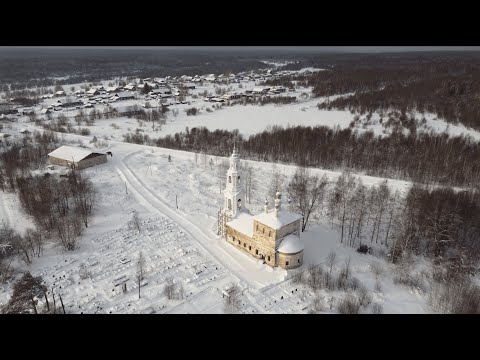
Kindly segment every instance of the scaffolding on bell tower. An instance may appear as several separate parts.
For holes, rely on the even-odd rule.
[[[226,223],[232,220],[232,216],[223,209],[225,208],[221,208],[218,212],[217,217],[217,235],[220,235],[226,239],[227,234],[226,229]]]

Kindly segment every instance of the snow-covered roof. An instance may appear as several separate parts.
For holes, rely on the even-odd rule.
[[[230,227],[250,237],[253,237],[253,217],[246,213],[242,212],[238,214],[236,218],[226,224],[230,226]]]
[[[114,95],[120,98],[134,97],[134,94],[129,92],[121,92]]]
[[[50,153],[47,155],[65,160],[77,162],[80,161],[94,152],[88,149],[75,147],[64,145]]]
[[[269,227],[277,230],[281,228],[302,218],[301,214],[291,213],[281,209],[278,214],[278,218],[275,214],[275,210],[273,209],[265,213],[263,212],[253,217],[253,219]]]
[[[302,242],[299,237],[299,236],[292,234],[290,234],[285,237],[281,242],[277,249],[278,252],[286,254],[294,254],[303,251],[304,247],[303,243]]]

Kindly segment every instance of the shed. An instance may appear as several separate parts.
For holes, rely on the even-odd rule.
[[[74,168],[78,170],[93,166],[107,162],[107,155],[103,153],[98,153],[88,149],[84,148],[75,147],[64,145],[59,148],[48,154],[50,163],[56,165],[65,166]]]

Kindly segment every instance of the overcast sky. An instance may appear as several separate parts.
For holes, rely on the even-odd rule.
[[[212,50],[213,51],[266,51],[305,52],[351,52],[358,53],[401,52],[424,51],[480,51],[480,46],[177,46],[152,47],[142,46],[121,46],[117,47],[101,46],[87,46],[55,47],[50,46],[40,47],[32,47],[23,46],[19,47],[2,47],[3,49],[22,48],[33,49],[37,48],[44,49],[67,49],[71,48],[80,49],[109,49],[113,50],[118,49],[126,50],[130,49],[161,50],[192,50],[196,49],[204,51]]]

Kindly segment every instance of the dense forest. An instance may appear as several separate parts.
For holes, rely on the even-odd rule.
[[[14,90],[44,86],[61,85],[110,79],[117,77],[134,76],[142,78],[187,75],[191,76],[212,73],[234,73],[250,70],[255,70],[267,67],[264,63],[257,60],[250,54],[234,54],[188,50],[179,50],[131,49],[127,50],[115,49],[44,49],[3,49],[0,53],[0,81],[3,86],[0,90],[7,91],[6,85],[10,84],[10,90]]]
[[[327,70],[307,75],[296,76],[285,79],[287,85],[294,79],[313,87],[314,96],[328,96],[346,93],[356,93],[352,96],[338,99],[321,104],[323,108],[346,109],[356,110],[362,113],[383,110],[397,109],[403,111],[431,112],[451,123],[461,123],[468,127],[480,129],[480,52],[437,52],[433,53],[357,54],[311,56],[291,64],[286,65],[281,69],[294,70],[307,66],[313,66]]]
[[[337,170],[347,169],[374,176],[398,178],[426,184],[438,184],[479,188],[480,168],[480,144],[466,137],[449,137],[444,134],[414,133],[406,135],[401,132],[395,132],[387,137],[375,137],[372,132],[356,133],[350,129],[329,128],[324,126],[310,127],[297,126],[285,128],[275,126],[245,139],[236,131],[231,132],[223,130],[210,131],[205,127],[188,129],[184,132],[168,135],[153,142],[156,146],[188,151],[203,152],[219,156],[229,156],[235,139],[243,158],[262,161],[281,162]],[[136,137],[134,141],[131,137],[126,140],[143,144],[142,139]]]

